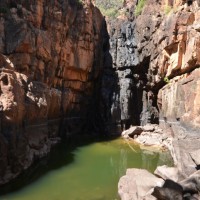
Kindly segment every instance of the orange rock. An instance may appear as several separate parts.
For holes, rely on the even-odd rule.
[[[6,54],[6,56],[0,54],[0,143],[0,160],[2,164],[0,166],[0,184],[4,183],[13,178],[26,168],[33,162],[35,157],[39,157],[44,155],[49,152],[52,144],[51,139],[58,137],[60,124],[64,124],[65,117],[79,117],[87,115],[87,107],[92,99],[94,82],[99,73],[101,66],[101,56],[103,47],[102,38],[102,31],[104,19],[99,10],[92,5],[91,1],[85,1],[81,7],[78,2],[68,1],[54,1],[48,2],[43,0],[35,1],[30,1],[29,4],[16,0],[17,8],[10,8],[9,17],[0,16],[0,53]],[[4,180],[4,176],[11,169],[9,178]],[[8,164],[7,158],[14,157],[14,161]],[[86,123],[87,119],[81,120],[80,125]],[[16,138],[21,138],[21,143],[16,143]],[[8,1],[2,1],[9,9]],[[70,124],[67,124],[61,128],[65,129]],[[70,127],[74,126],[72,121]],[[94,66],[96,73],[93,73]],[[23,155],[19,151],[24,152]],[[12,149],[7,152],[7,149]]]

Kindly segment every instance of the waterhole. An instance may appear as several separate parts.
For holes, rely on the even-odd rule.
[[[4,188],[0,188],[0,200],[118,200],[117,187],[119,178],[125,174],[127,168],[142,168],[153,172],[158,165],[166,164],[170,166],[172,165],[172,160],[168,152],[154,152],[140,149],[140,147],[122,139],[102,140],[95,141],[93,140],[78,139],[67,141],[52,150],[52,151],[46,158],[39,161],[35,164],[14,182]]]

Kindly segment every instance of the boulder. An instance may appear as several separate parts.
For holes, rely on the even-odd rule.
[[[173,149],[171,152],[175,162],[175,164],[183,176],[183,178],[186,178],[195,172],[196,172],[197,165],[196,164],[192,158],[190,152],[194,152],[197,151],[200,145],[200,139],[198,138],[187,138],[183,139],[178,139],[180,140],[174,139],[172,143],[173,145]]]
[[[164,182],[163,179],[161,179],[155,176],[146,170],[142,169],[127,169],[126,175],[121,178],[118,184],[118,192],[121,198],[121,200],[136,200],[143,199],[154,200],[155,198],[151,195],[150,195],[153,190],[154,187],[158,186],[162,186]]]
[[[169,150],[172,142],[172,141],[171,137],[166,136],[168,135],[158,133],[156,132],[142,132],[139,136],[135,137],[134,136],[134,141],[142,145],[155,147],[157,148],[164,149],[168,148]]]
[[[197,150],[192,152],[190,152],[190,155],[192,159],[195,163],[196,165],[200,165],[200,149]]]
[[[134,135],[140,135],[141,134],[143,130],[142,127],[138,126],[133,126],[129,128],[129,129],[122,132],[122,137],[127,138],[128,137],[132,137],[133,139]]]
[[[145,124],[147,125],[143,126],[143,130],[146,132],[153,132],[155,130],[155,126],[157,125],[151,124]]]
[[[177,183],[173,181],[168,179],[169,180],[166,180],[163,186],[164,187],[155,187],[153,192],[152,195],[158,199],[163,200],[183,200],[183,190],[182,186]]]
[[[154,172],[154,174],[163,179],[166,180],[166,179],[170,179],[174,181],[178,181],[179,177],[178,169],[174,167],[169,167],[165,165],[161,166],[158,166]]]
[[[155,197],[160,200],[184,200],[196,200],[200,199],[199,192],[199,175],[200,175],[199,171],[198,171],[183,181],[182,181],[178,183],[173,181],[174,180],[167,179],[162,187],[160,187],[156,186],[152,194]]]
[[[200,170],[198,170],[187,178],[180,182],[181,186],[183,187],[183,191],[186,193],[199,193],[200,191]]]

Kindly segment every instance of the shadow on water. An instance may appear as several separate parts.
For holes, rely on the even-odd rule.
[[[51,152],[47,155],[47,156],[35,161],[35,163],[29,168],[23,172],[20,176],[15,179],[10,183],[0,187],[0,198],[2,196],[1,195],[10,194],[30,185],[38,180],[43,177],[50,172],[54,170],[56,170],[73,163],[75,158],[75,156],[74,152],[80,147],[86,146],[96,142],[103,142],[110,141],[116,139],[116,137],[109,137],[111,138],[104,137],[86,136],[82,137],[70,138],[64,140],[59,144],[52,148]]]

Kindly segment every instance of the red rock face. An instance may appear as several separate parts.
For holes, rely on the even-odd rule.
[[[179,99],[186,102],[183,104],[192,104],[193,99],[183,99],[179,97],[182,93],[177,94],[174,89],[173,100],[168,102],[161,99],[157,102],[157,95],[159,91],[165,85],[171,80],[179,76],[184,75],[182,78],[189,76],[192,71],[199,67],[199,43],[200,39],[199,16],[199,8],[197,2],[193,2],[193,4],[189,6],[187,2],[181,1],[160,1],[150,0],[146,1],[144,6],[140,15],[134,17],[134,10],[137,3],[133,1],[126,0],[124,5],[129,13],[126,13],[126,17],[120,17],[117,19],[108,19],[108,31],[110,35],[110,47],[106,63],[108,72],[105,75],[105,83],[109,78],[109,83],[113,82],[114,87],[110,84],[110,88],[106,85],[103,96],[106,102],[109,97],[113,95],[111,101],[114,99],[111,106],[106,105],[112,117],[111,123],[120,123],[127,128],[131,125],[136,125],[150,123],[159,123],[159,113],[161,121],[166,120],[171,122],[172,116],[172,112],[169,116],[166,112],[166,108],[169,104],[174,113],[179,105]],[[170,6],[171,12],[167,14],[165,10],[166,5]],[[186,118],[180,118],[173,115],[174,122],[179,122],[175,119],[182,120]],[[110,68],[114,69],[114,73],[109,71]],[[161,109],[159,111],[157,104],[158,102]],[[197,115],[192,112],[190,116]]]
[[[149,62],[146,66],[148,70],[147,75],[147,84],[145,90],[150,94],[153,92],[156,98],[159,114],[159,123],[163,130],[174,137],[173,148],[172,154],[176,165],[181,173],[186,177],[196,170],[196,165],[193,161],[189,153],[199,149],[199,137],[200,123],[199,116],[200,104],[199,93],[200,95],[199,84],[200,73],[199,68],[199,53],[200,43],[199,14],[200,12],[198,3],[195,1],[189,7],[188,3],[178,1],[179,6],[171,4],[173,8],[169,14],[165,14],[163,6],[154,1],[148,1],[142,12],[135,20],[136,24],[135,29],[135,36],[137,39],[137,48],[139,52],[138,56],[141,64],[148,56]],[[149,103],[149,99],[147,97],[147,101],[150,107],[157,107],[154,105]],[[143,67],[140,63],[140,67]]]
[[[199,8],[196,2],[189,6],[183,2],[172,2],[171,12],[168,14],[164,14],[164,5],[158,3],[153,1],[147,1],[142,13],[135,20],[136,23],[135,28],[135,36],[137,40],[137,48],[139,52],[139,60],[141,64],[148,56],[149,59],[147,79],[147,91],[155,91],[159,90],[158,100],[158,104],[160,115],[160,122],[169,122],[176,123],[182,126],[198,131],[200,126],[198,113],[199,107],[199,90],[198,86],[199,72],[197,68],[199,68],[199,44],[200,38],[199,25]],[[177,128],[174,132],[178,134]],[[163,85],[167,85],[164,88]]]
[[[65,118],[82,118],[78,128],[81,129],[88,115],[87,111],[91,103],[94,89],[94,83],[97,79],[100,73],[102,66],[102,60],[101,60],[103,41],[101,36],[104,20],[98,9],[92,5],[90,1],[79,2],[70,0],[60,1],[8,1],[3,0],[0,4],[4,8],[5,12],[0,13],[0,87],[1,91],[0,95],[1,117],[0,150],[0,184],[4,183],[15,177],[32,163],[36,157],[41,157],[50,151],[51,145],[58,141],[58,135],[60,124],[66,123]],[[73,121],[68,124],[70,128],[74,127]],[[66,133],[70,134],[69,129]],[[68,126],[63,126],[63,129]]]
[[[161,119],[162,120],[163,118],[167,121],[173,122],[180,123],[185,127],[189,128],[190,130],[190,134],[192,134],[196,129],[197,133],[200,128],[199,112],[200,108],[199,89],[199,84],[200,70],[196,69],[188,75],[183,75],[175,78],[168,84],[163,88],[160,90],[158,95]],[[178,136],[178,131],[177,134]]]

